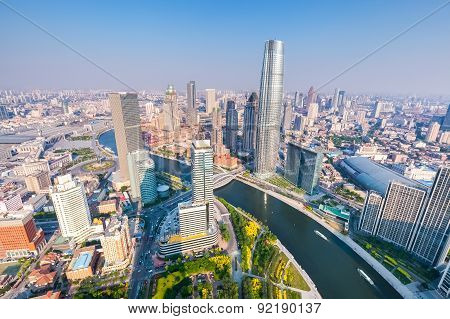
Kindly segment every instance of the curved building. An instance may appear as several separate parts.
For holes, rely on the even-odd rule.
[[[273,40],[268,40],[265,44],[264,58],[261,76],[259,103],[258,109],[257,132],[256,150],[255,159],[255,174],[261,178],[267,178],[275,172],[275,168],[277,157],[277,153],[279,146],[280,130],[280,119],[282,103],[283,89],[284,50],[283,41]]]
[[[143,205],[153,203],[158,197],[155,170],[155,164],[147,150],[138,150],[127,155],[128,163],[132,198],[136,199],[140,199]]]

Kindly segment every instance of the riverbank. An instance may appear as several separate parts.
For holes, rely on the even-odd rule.
[[[348,246],[380,275],[405,299],[412,299],[416,298],[413,292],[401,283],[398,279],[361,247],[349,237],[342,234],[337,231],[327,223],[320,217],[313,213],[307,211],[303,204],[273,191],[264,189],[257,185],[240,176],[236,176],[237,180],[243,183],[275,198],[279,200],[304,214],[312,219],[325,228],[336,237]]]

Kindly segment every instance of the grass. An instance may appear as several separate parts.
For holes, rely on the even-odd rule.
[[[114,162],[112,161],[103,161],[101,162],[97,162],[85,164],[82,168],[86,171],[96,171],[103,170],[111,168],[114,164]]]
[[[310,291],[311,289],[303,277],[293,264],[291,263],[287,269],[285,271],[285,276],[286,278],[284,283],[288,286],[306,291]]]
[[[170,273],[163,277],[160,277],[157,281],[156,293],[153,297],[153,299],[164,299],[165,296],[168,289],[170,289],[182,281],[185,277],[180,271],[175,271],[177,272]]]
[[[281,188],[296,192],[297,193],[302,195],[306,192],[303,189],[299,188],[295,185],[282,176],[278,175],[276,175],[266,180],[270,183]]]
[[[406,285],[412,282],[413,280],[410,274],[402,268],[401,267],[397,267],[393,274],[404,284]]]

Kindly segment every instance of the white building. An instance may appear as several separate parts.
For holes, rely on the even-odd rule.
[[[207,89],[205,90],[206,94],[206,112],[209,114],[213,113],[212,112],[215,108],[217,103],[216,100],[216,93],[215,89]]]
[[[133,199],[141,201],[143,205],[153,203],[157,198],[157,190],[154,161],[150,157],[148,150],[138,150],[128,154],[127,157],[130,178],[131,194]]]
[[[50,188],[50,193],[56,213],[62,236],[65,237],[73,237],[76,242],[82,242],[91,234],[91,217],[83,183],[76,179],[74,180],[70,174],[66,175],[58,176],[55,181],[55,185]]]
[[[129,265],[132,246],[127,216],[123,216],[119,217],[115,216],[105,221],[104,234],[99,238],[104,252],[105,264],[103,268],[103,272],[106,272],[118,270],[126,268]]]

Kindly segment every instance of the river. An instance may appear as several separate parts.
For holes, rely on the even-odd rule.
[[[402,298],[399,294],[374,270],[360,257],[325,228],[296,209],[250,186],[238,181],[234,181],[229,184],[215,191],[215,195],[222,197],[233,205],[243,208],[265,223],[291,253],[315,283],[321,295],[325,298]],[[186,179],[190,178],[190,166],[175,161],[155,156],[154,157],[157,168]],[[116,151],[113,131],[108,131],[100,136],[99,140],[100,144],[107,146]],[[375,282],[371,285],[359,275],[357,268],[362,269]],[[316,229],[326,236],[328,240],[324,240],[316,234]]]

